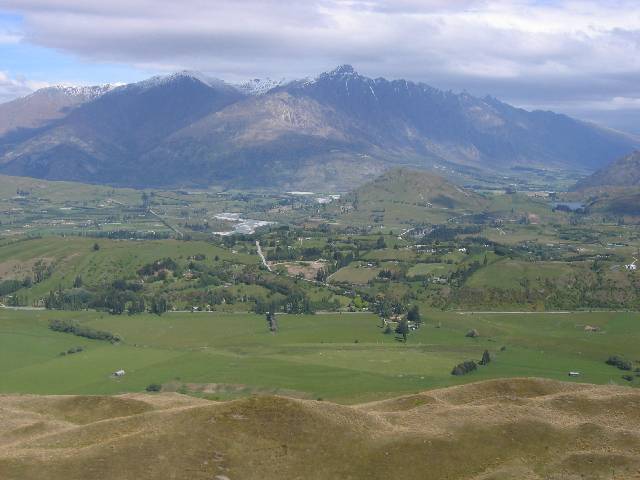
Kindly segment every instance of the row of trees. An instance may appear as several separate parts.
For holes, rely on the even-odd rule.
[[[87,326],[81,325],[76,322],[65,320],[60,320],[54,319],[49,322],[49,328],[54,331],[58,332],[67,333],[86,338],[107,341],[114,343],[121,341],[119,336],[106,331],[97,330]]]
[[[45,308],[53,310],[79,310],[93,308],[107,311],[111,314],[118,315],[125,313],[136,314],[148,312],[160,315],[170,309],[169,301],[163,294],[157,294],[146,298],[140,293],[128,290],[120,290],[112,286],[103,291],[92,292],[83,288],[76,288],[65,290],[61,289],[54,291],[50,291],[44,302]]]

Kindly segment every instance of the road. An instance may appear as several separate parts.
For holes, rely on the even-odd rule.
[[[165,221],[164,217],[155,212],[150,208],[148,210],[149,214],[150,213],[160,220],[162,223],[172,230],[182,238],[184,237],[184,234],[176,227],[171,224],[166,220]]]
[[[265,257],[262,251],[260,244],[258,240],[257,239],[255,243],[257,248],[257,252],[260,257],[263,264],[267,269],[267,270],[271,272],[272,270],[268,263],[267,262]]]
[[[22,306],[8,306],[0,303],[0,308],[10,310],[19,310],[34,311],[38,311],[45,310],[45,307]]]

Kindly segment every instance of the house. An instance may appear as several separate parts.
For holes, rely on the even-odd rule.
[[[194,273],[190,270],[188,270],[183,274],[183,278],[185,278],[185,280],[193,280],[195,277]]]
[[[127,373],[122,369],[121,369],[112,373],[112,376],[115,377],[122,377]]]
[[[567,374],[571,377],[575,377],[580,376],[580,372],[574,371],[567,372],[569,373]]]

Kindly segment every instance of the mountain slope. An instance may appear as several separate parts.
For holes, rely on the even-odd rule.
[[[434,390],[365,405],[345,406],[324,402],[276,397],[256,397],[228,402],[213,402],[175,394],[104,396],[0,396],[0,476],[4,479],[32,479],[69,480],[90,478],[115,479],[230,479],[333,478],[404,479],[447,478],[452,480],[574,478],[609,479],[614,471],[616,478],[634,478],[640,467],[640,418],[637,414],[640,392],[630,388],[567,383],[536,379],[504,379]]]
[[[283,87],[294,95],[307,96],[347,114],[352,120],[353,131],[366,141],[404,157],[447,161],[485,167],[522,165],[585,169],[591,169],[601,164],[604,154],[611,151],[623,152],[622,147],[638,141],[552,112],[529,112],[511,106],[489,97],[481,99],[465,93],[459,94],[441,91],[422,83],[415,83],[404,80],[371,79],[358,74],[350,65],[344,65],[311,81],[294,82]]]
[[[1,159],[1,169],[4,173],[57,180],[72,180],[89,182],[137,185],[146,184],[145,177],[154,166],[141,164],[138,158],[169,135],[192,123],[203,116],[237,101],[243,94],[219,81],[210,83],[188,72],[184,72],[167,77],[160,77],[117,88],[71,111],[68,116],[52,123],[46,128],[38,130],[32,138],[6,150]],[[174,169],[182,167],[175,164]]]
[[[110,85],[88,87],[74,87],[56,86],[41,89],[29,95],[0,105],[0,137],[20,129],[31,129],[40,127],[53,120],[65,117],[73,107],[94,99],[114,88]]]
[[[608,187],[640,187],[640,151],[636,150],[630,154],[622,157],[577,183],[575,187],[576,190],[581,190],[589,188]]]
[[[365,78],[346,65],[312,79],[289,82],[252,81],[237,87],[187,71],[114,89],[65,113],[59,113],[16,136],[0,134],[0,173],[131,186],[160,186],[225,184],[233,186],[300,186],[348,189],[390,166],[407,163],[425,168],[442,163],[465,165],[495,171],[518,165],[591,171],[600,166],[603,159],[622,154],[638,145],[637,139],[549,112],[526,112],[493,99],[441,91],[417,82]]]
[[[249,186],[294,186],[303,184],[309,188],[325,190],[332,187],[346,188],[354,184],[344,180],[352,177],[355,170],[359,173],[354,180],[359,183],[366,171],[381,172],[383,162],[375,159],[366,160],[354,152],[360,145],[360,139],[349,134],[351,119],[333,108],[308,97],[294,97],[284,90],[246,99],[205,117],[170,136],[155,149],[147,153],[141,160],[145,164],[161,165],[160,171],[171,170],[172,164],[179,163],[189,167],[183,172],[174,172],[183,182],[193,180],[188,171],[200,171],[199,184],[224,183]],[[367,147],[362,145],[361,150],[366,151]]]

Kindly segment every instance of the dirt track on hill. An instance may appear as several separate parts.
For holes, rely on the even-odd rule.
[[[146,479],[376,479],[453,479],[478,480],[501,479],[640,479],[640,390],[624,387],[587,385],[536,379],[505,379],[434,390],[383,401],[353,406],[282,397],[262,396],[227,402],[214,402],[172,393],[110,396],[0,396],[0,476],[3,480]]]

